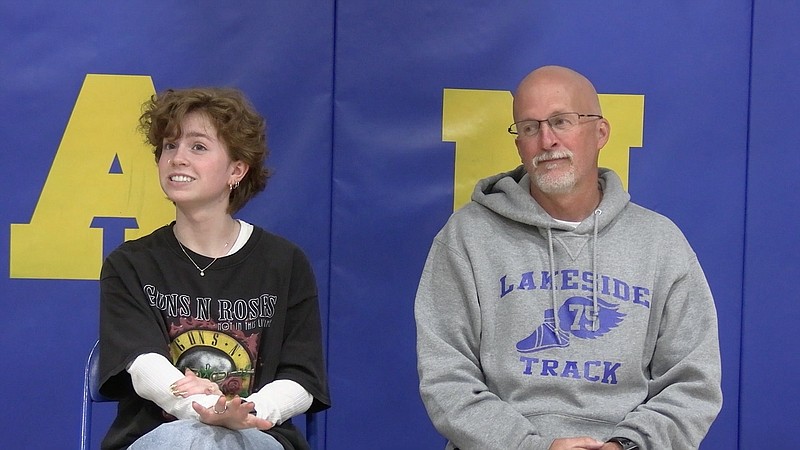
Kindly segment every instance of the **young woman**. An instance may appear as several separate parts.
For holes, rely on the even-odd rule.
[[[154,149],[162,190],[176,207],[176,221],[138,240],[126,242],[108,256],[101,272],[100,351],[101,393],[119,400],[117,416],[103,442],[103,448],[226,448],[301,449],[309,446],[290,420],[294,415],[322,410],[330,406],[322,353],[318,299],[314,276],[305,255],[294,244],[232,216],[265,187],[269,174],[264,164],[267,153],[264,121],[239,91],[215,88],[207,89],[169,90],[147,101],[139,126]]]

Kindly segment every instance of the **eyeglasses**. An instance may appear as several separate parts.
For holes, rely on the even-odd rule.
[[[521,138],[533,138],[539,133],[542,123],[547,122],[553,132],[558,133],[566,132],[572,129],[580,123],[580,118],[585,117],[589,117],[598,119],[602,119],[603,115],[589,114],[581,114],[574,112],[566,112],[553,115],[546,119],[542,120],[525,120],[514,123],[508,127],[508,133],[519,136]]]

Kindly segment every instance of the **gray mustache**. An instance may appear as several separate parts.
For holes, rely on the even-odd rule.
[[[573,160],[573,153],[567,149],[555,151],[550,152],[534,157],[532,161],[534,167],[536,167],[541,163],[549,161],[558,159],[567,158],[571,161]]]

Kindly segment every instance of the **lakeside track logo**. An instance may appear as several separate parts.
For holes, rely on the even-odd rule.
[[[544,322],[527,337],[516,344],[517,351],[521,353],[531,353],[547,349],[569,347],[571,336],[580,339],[596,339],[606,334],[618,326],[626,315],[618,311],[619,305],[613,304],[598,298],[597,303],[598,308],[595,313],[594,302],[590,297],[575,296],[566,300],[558,311],[559,326],[556,326],[553,308],[544,311]]]

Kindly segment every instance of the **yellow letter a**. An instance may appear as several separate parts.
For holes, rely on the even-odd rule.
[[[97,279],[102,265],[104,230],[92,224],[95,218],[125,218],[137,225],[125,226],[125,240],[139,237],[174,219],[174,208],[161,191],[152,152],[136,129],[142,105],[155,91],[150,76],[89,75],[85,79],[68,124],[29,224],[12,224],[10,240],[10,278]]]

